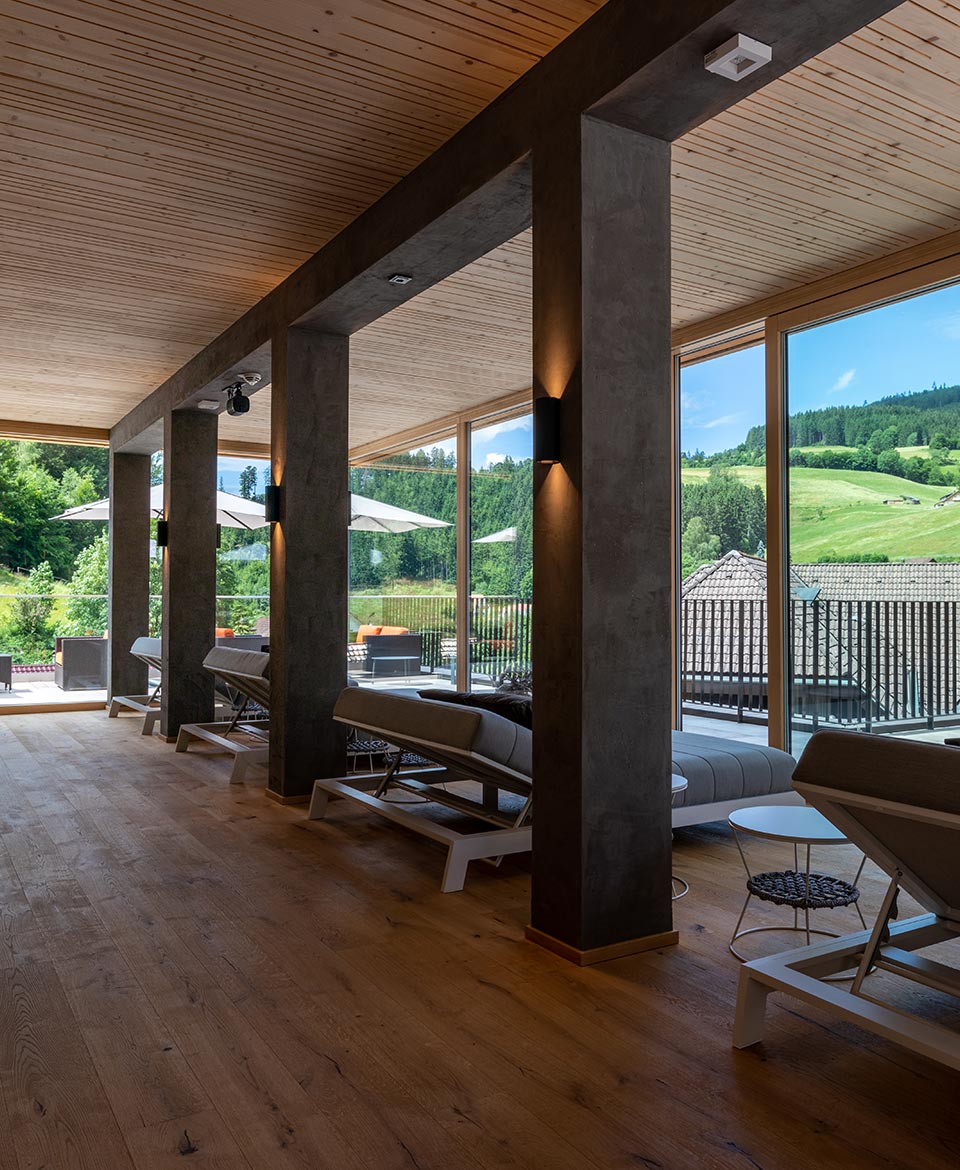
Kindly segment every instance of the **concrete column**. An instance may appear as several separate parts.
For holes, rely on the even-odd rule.
[[[531,938],[584,963],[672,942],[670,791],[671,648],[670,619],[671,416],[669,144],[587,117],[557,127],[555,137],[534,152],[534,394],[561,398],[562,463],[536,467],[534,486],[534,565],[533,654],[536,685],[534,736],[535,804]]]
[[[346,683],[349,494],[348,474],[349,339],[298,327],[281,331],[274,339],[272,358],[271,418],[272,478],[280,490],[281,518],[271,533],[271,708],[269,794],[280,800],[295,801],[309,794],[315,778],[342,775],[345,770],[345,730],[331,719],[333,704]]]
[[[169,411],[164,418],[164,512],[168,525],[168,542],[163,561],[163,680],[160,726],[162,736],[175,737],[182,723],[211,722],[214,714],[214,680],[201,663],[214,644],[216,614],[216,479],[218,416],[194,410]]]
[[[147,694],[147,667],[128,653],[133,642],[138,637],[147,635],[149,619],[150,456],[146,454],[124,454],[111,449],[109,465],[110,528],[109,535],[109,613],[108,696]]]

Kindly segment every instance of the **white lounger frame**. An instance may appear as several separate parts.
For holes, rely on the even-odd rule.
[[[269,719],[242,720],[244,713],[251,700],[269,711],[270,681],[263,676],[243,674],[212,667],[208,667],[216,677],[243,695],[244,701],[231,720],[200,724],[183,724],[179,730],[175,751],[186,752],[193,740],[204,741],[234,756],[229,782],[234,785],[243,783],[250,768],[257,765],[267,765],[269,758]],[[229,738],[234,733],[241,733],[258,741],[252,744]]]
[[[949,906],[906,865],[869,832],[847,809],[855,808],[891,813],[903,818],[957,829],[960,843],[960,816],[839,790],[799,784],[797,789],[829,816],[838,827],[866,849],[866,854],[892,876],[874,928],[747,963],[741,968],[734,1031],[734,1047],[746,1048],[762,1040],[766,1000],[771,991],[783,991],[810,1004],[820,1006],[885,1038],[956,1069],[960,1069],[960,1032],[917,1018],[901,1008],[892,1008],[869,994],[869,976],[879,969],[929,988],[960,998],[960,970],[912,953],[937,943],[960,937],[960,909]],[[899,923],[891,920],[896,908],[896,894],[901,887],[934,911]],[[856,968],[850,987],[823,981]]]
[[[497,865],[503,856],[531,851],[532,843],[530,778],[505,766],[498,768],[507,784],[504,789],[528,795],[519,814],[505,825],[505,814],[498,814],[487,799],[497,789],[494,781],[468,775],[461,778],[441,767],[403,771],[391,765],[383,776],[322,779],[315,782],[307,819],[324,819],[330,796],[346,799],[445,846],[448,854],[440,887],[443,893],[463,890],[468,865],[471,860],[485,860]],[[464,813],[474,819],[492,821],[497,828],[464,833],[411,812],[398,803],[383,798],[382,792],[389,786],[420,795],[429,803],[437,803]],[[485,786],[483,806],[449,792],[438,793],[426,777],[437,783],[438,773],[450,776],[451,780],[474,779]],[[470,772],[470,761],[484,759],[475,753],[458,752],[448,746],[404,736],[403,745],[430,758],[432,750],[446,756],[459,755],[463,760],[465,772]],[[350,725],[383,738],[390,738],[382,729],[349,720]],[[374,792],[364,791],[359,785],[374,787]]]
[[[159,698],[162,685],[162,676],[153,691],[148,695],[136,696],[113,696],[107,716],[116,719],[122,710],[127,710],[144,715],[141,731],[143,735],[152,735],[160,716],[161,707]],[[149,667],[160,672],[162,668],[161,656],[130,651],[134,657],[145,663]]]
[[[802,805],[805,801],[795,790],[706,804],[693,804],[674,808],[672,812],[672,828],[694,826],[719,821],[725,821],[731,813],[741,808],[772,805]]]

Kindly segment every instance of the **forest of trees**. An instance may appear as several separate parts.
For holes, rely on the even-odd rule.
[[[764,555],[766,514],[765,498],[761,487],[746,485],[725,468],[713,467],[707,480],[682,484],[680,521],[681,539],[681,577],[686,578],[702,564],[715,560],[730,551],[737,550],[755,555]]]
[[[396,534],[351,533],[351,589],[375,593],[396,591],[396,582],[428,583],[432,589],[453,591],[456,578],[456,457],[437,447],[396,456],[372,465],[350,469],[350,487],[353,492],[447,522],[451,527]],[[518,529],[516,541],[474,547],[471,592],[529,598],[532,590],[532,460],[516,462],[509,458],[490,467],[471,473],[471,527],[473,540],[514,526]]]
[[[0,440],[0,564],[14,570],[29,571],[44,562],[48,563],[54,576],[63,579],[70,575],[79,552],[90,544],[102,527],[99,523],[49,523],[49,518],[69,508],[93,501],[108,495],[108,453],[106,449],[76,446]]]
[[[960,448],[960,386],[936,386],[931,390],[890,396],[857,406],[838,406],[794,413],[789,420],[790,465],[851,470],[882,471],[923,483],[954,485],[958,479],[956,470],[945,465],[951,451]],[[699,451],[682,453],[681,464],[690,467],[732,466],[764,466],[766,427],[760,424],[749,429],[743,442],[732,448],[709,455]],[[929,456],[901,458],[896,451],[898,447],[929,447]],[[851,451],[836,451],[831,447],[855,448]],[[821,447],[820,451],[798,450],[798,448]]]

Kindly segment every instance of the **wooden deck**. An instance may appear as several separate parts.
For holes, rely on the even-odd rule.
[[[735,849],[722,826],[678,834],[675,868],[693,887],[677,908],[682,946],[581,971],[522,940],[530,881],[521,864],[473,873],[463,894],[439,895],[440,854],[427,843],[343,805],[322,823],[263,799],[259,781],[231,791],[226,759],[174,750],[138,734],[137,722],[91,713],[11,716],[0,721],[0,881],[0,1129],[0,1170],[170,1170],[194,1165],[229,1170],[638,1170],[946,1170],[959,1164],[960,1142],[954,1115],[960,1077],[786,1000],[771,1007],[768,1043],[761,1052],[733,1053],[729,1035],[738,964],[725,951],[743,887]],[[834,850],[835,868],[853,863],[850,851]],[[877,904],[877,882],[868,878],[867,905]]]

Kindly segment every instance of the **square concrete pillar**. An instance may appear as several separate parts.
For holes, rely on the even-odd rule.
[[[128,652],[134,640],[149,633],[150,458],[149,454],[124,454],[111,449],[109,463],[110,526],[109,532],[108,675],[108,695],[141,695],[147,693],[147,667]]]
[[[331,719],[333,706],[347,679],[346,663],[349,505],[348,466],[349,339],[298,327],[279,332],[272,346],[272,479],[279,489],[281,516],[271,533],[271,613],[270,617],[271,703],[269,794],[279,800],[296,802],[309,794],[315,778],[344,775],[346,731]]]
[[[182,723],[211,722],[214,714],[214,679],[201,663],[213,645],[216,619],[216,499],[218,416],[194,410],[168,411],[164,421],[164,513],[168,527],[168,543],[163,556],[163,610],[162,629],[163,659],[160,730],[167,739],[175,737]]]
[[[671,716],[671,531],[670,144],[587,117],[563,126],[534,152],[534,394],[560,397],[561,462],[535,468],[533,610],[535,812],[531,938],[582,964],[675,942],[671,916],[670,738]]]

